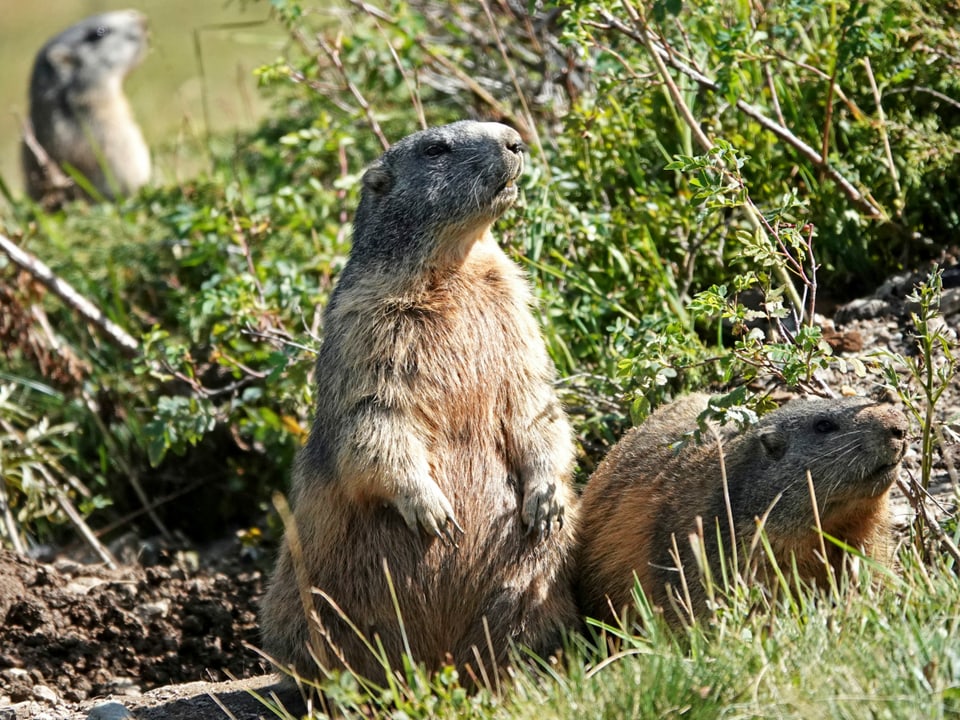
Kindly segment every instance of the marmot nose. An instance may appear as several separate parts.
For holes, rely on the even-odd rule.
[[[519,155],[523,154],[526,148],[523,142],[517,140],[512,141],[508,141],[506,144],[507,149],[513,153]]]

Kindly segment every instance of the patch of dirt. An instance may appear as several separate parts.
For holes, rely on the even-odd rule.
[[[134,564],[116,570],[61,560],[54,564],[39,563],[0,549],[0,706],[31,702],[59,706],[109,694],[135,695],[151,688],[197,680],[213,681],[262,675],[269,667],[243,643],[257,644],[256,610],[263,588],[263,573],[238,562],[229,567],[190,570],[178,565],[142,567]]]
[[[256,608],[264,588],[264,574],[250,562],[243,562],[238,542],[220,549],[217,562],[195,569],[174,554],[146,568],[134,563],[115,570],[63,560],[47,565],[0,550],[0,720],[86,718],[99,697],[112,696],[141,719],[275,717],[250,695],[250,690],[266,695],[278,691],[275,676],[263,677],[269,666],[243,644],[257,645]],[[907,293],[920,276],[894,278],[874,296],[839,309],[836,320],[823,320],[825,336],[840,358],[864,358],[880,347],[910,357],[915,351]],[[938,406],[938,421],[943,424],[943,441],[936,452],[930,505],[939,518],[955,512],[960,445],[960,377],[945,392]],[[944,310],[946,326],[955,335],[960,329],[960,269],[955,261],[944,275]],[[859,377],[854,373],[830,372],[819,379],[834,392],[870,393],[879,382],[876,376]],[[919,438],[915,437],[904,463],[905,476],[919,478]],[[902,492],[894,491],[894,512],[904,528],[914,514]],[[246,680],[213,684],[232,677]],[[230,707],[228,716],[217,703]]]

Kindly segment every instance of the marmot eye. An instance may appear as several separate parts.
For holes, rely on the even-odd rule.
[[[822,434],[832,433],[838,429],[836,422],[831,419],[821,418],[815,422],[814,427],[815,432]]]
[[[450,151],[450,146],[444,142],[433,142],[425,147],[423,151],[423,155],[430,157],[436,157]]]
[[[98,41],[107,35],[111,33],[111,28],[103,25],[101,25],[89,30],[85,38],[85,42],[93,43]]]

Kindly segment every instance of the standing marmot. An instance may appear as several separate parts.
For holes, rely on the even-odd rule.
[[[722,432],[723,459],[741,569],[759,519],[769,511],[764,527],[779,566],[788,575],[795,559],[799,577],[822,586],[826,579],[806,473],[811,472],[823,532],[884,561],[889,559],[891,536],[887,499],[907,445],[905,417],[891,406],[859,398],[795,401],[769,414],[745,433]],[[588,616],[606,619],[630,605],[635,573],[651,604],[665,608],[684,597],[677,565],[671,555],[671,535],[675,535],[694,613],[704,614],[707,599],[688,536],[697,531],[696,518],[702,518],[705,547],[713,580],[722,584],[717,541],[718,522],[729,573],[733,557],[717,439],[707,436],[701,445],[690,443],[676,452],[669,446],[697,427],[697,418],[707,407],[709,396],[695,393],[659,409],[644,424],[630,430],[605,458],[587,484],[581,504],[579,595],[582,608]],[[824,539],[828,561],[838,571],[842,565],[844,552]],[[761,580],[766,577],[766,555],[759,547],[751,560]],[[666,618],[674,623],[680,618],[668,609]]]
[[[394,669],[406,647],[383,568],[389,568],[412,657],[434,670],[449,657],[457,666],[502,663],[513,640],[543,654],[556,647],[562,628],[578,620],[567,563],[574,545],[571,474],[574,452],[571,429],[552,387],[555,371],[531,311],[531,297],[522,272],[498,246],[489,228],[517,197],[515,182],[523,167],[522,145],[518,133],[501,124],[464,121],[414,134],[397,143],[366,171],[355,221],[352,252],[324,314],[324,338],[316,364],[316,407],[311,435],[297,462],[291,495],[306,579],[331,597],[372,644],[381,643]],[[291,553],[289,532],[261,609],[262,635],[266,652],[309,676],[319,672],[307,649],[312,636],[298,589],[296,559]],[[327,666],[345,665],[367,678],[383,678],[384,668],[326,601],[314,595],[322,647],[312,649]]]
[[[127,74],[142,61],[148,47],[146,17],[132,9],[96,15],[82,20],[48,41],[36,56],[31,78],[29,96],[33,139],[26,139],[20,148],[26,189],[30,197],[53,208],[68,200],[89,197],[82,188],[68,181],[60,169],[78,171],[102,196],[109,198],[132,193],[148,181],[151,166],[149,151],[123,92],[122,84]]]

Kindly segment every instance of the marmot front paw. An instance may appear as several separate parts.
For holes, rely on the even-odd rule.
[[[463,535],[463,530],[455,518],[452,506],[444,494],[434,482],[429,481],[395,497],[392,502],[412,532],[417,533],[419,524],[428,534],[436,536],[451,544],[456,545],[455,531]]]
[[[558,495],[556,482],[549,481],[534,485],[528,485],[525,491],[521,519],[526,527],[528,535],[533,535],[538,542],[550,536],[555,521],[559,529],[563,527],[565,507],[562,498]]]

